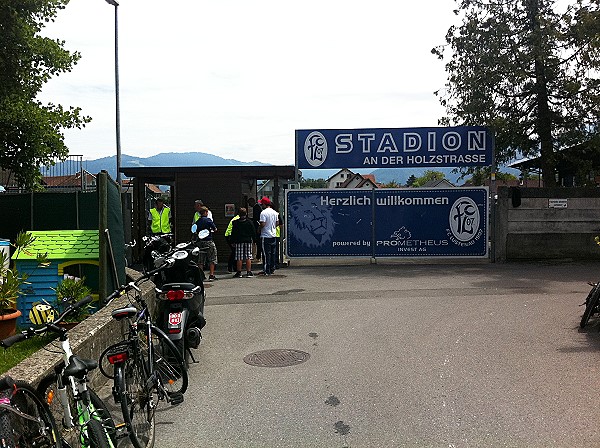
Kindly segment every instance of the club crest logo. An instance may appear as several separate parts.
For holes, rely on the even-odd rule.
[[[461,197],[455,201],[450,210],[449,219],[450,230],[455,240],[454,242],[463,245],[473,242],[481,236],[482,231],[480,228],[481,222],[481,218],[478,206],[470,197]]]
[[[325,162],[327,155],[327,142],[323,134],[317,131],[312,131],[307,137],[304,144],[304,152],[307,162],[314,167],[319,167]]]

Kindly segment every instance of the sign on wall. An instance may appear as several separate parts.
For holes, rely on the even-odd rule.
[[[448,257],[486,257],[488,253],[488,188],[433,189],[317,190],[288,190],[286,200],[287,253],[289,257],[350,256],[399,257],[441,256]]]
[[[462,126],[456,127],[407,128],[390,129],[386,128],[334,130],[330,129],[314,130],[296,130],[296,164],[299,169],[366,168],[453,167],[460,166],[488,166],[492,164],[492,156],[493,140],[491,131],[482,126]]]

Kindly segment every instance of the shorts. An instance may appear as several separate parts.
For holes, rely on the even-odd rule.
[[[206,249],[206,253],[201,253],[200,257],[201,261],[202,259],[209,263],[218,264],[217,257],[217,250],[214,241],[210,240],[208,241],[198,241],[197,246],[201,249]]]
[[[253,258],[252,254],[253,244],[254,243],[250,242],[245,243],[235,243],[235,260],[252,260]]]

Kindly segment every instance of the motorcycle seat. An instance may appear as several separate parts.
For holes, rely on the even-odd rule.
[[[191,291],[195,288],[198,287],[192,283],[167,283],[163,285],[160,289],[164,291],[171,290],[178,290]]]

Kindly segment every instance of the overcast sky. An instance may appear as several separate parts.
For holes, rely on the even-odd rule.
[[[456,22],[454,0],[405,1],[396,0],[346,1],[328,0],[293,2],[269,0],[169,1],[145,0],[121,0],[118,9],[121,140],[122,154],[145,157],[164,152],[203,152],[246,162],[257,161],[275,164],[294,164],[294,129],[434,127],[444,112],[433,92],[445,84],[444,64],[430,53],[431,48],[443,43],[447,29]],[[66,41],[66,49],[80,51],[83,57],[70,73],[60,75],[47,84],[40,99],[68,106],[78,106],[94,120],[83,130],[66,131],[66,142],[72,154],[82,154],[86,160],[115,155],[114,7],[101,0],[72,0],[43,34]]]

